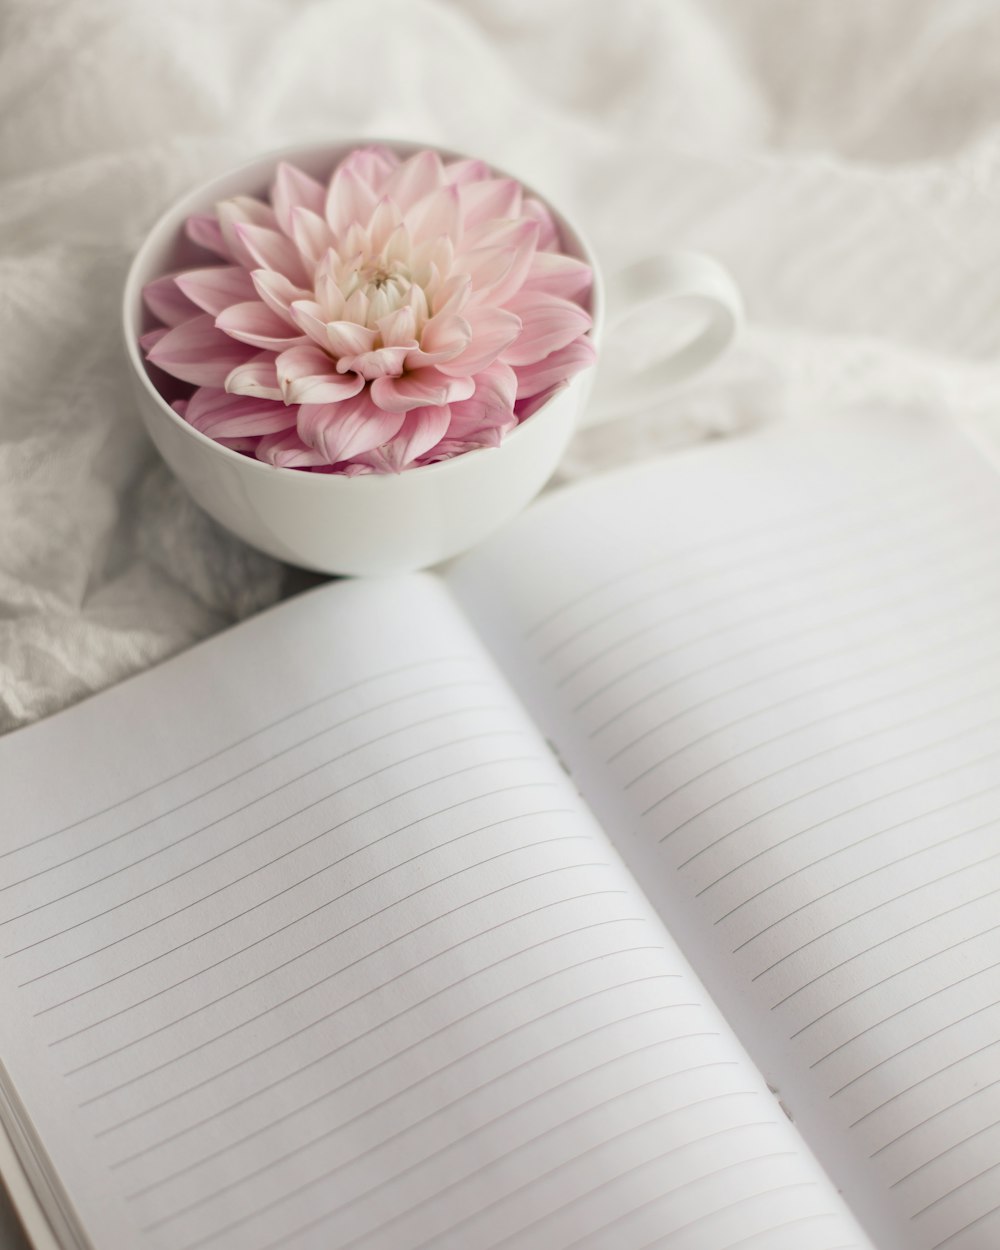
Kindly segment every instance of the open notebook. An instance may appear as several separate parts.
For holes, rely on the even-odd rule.
[[[958,435],[927,423],[873,421],[871,427],[763,434],[595,481],[546,500],[444,575],[325,585],[0,745],[4,813],[0,849],[0,1046],[3,1119],[60,1244],[110,1250],[529,1248],[716,1250],[994,1250],[1000,1243],[1000,495],[994,473]]]

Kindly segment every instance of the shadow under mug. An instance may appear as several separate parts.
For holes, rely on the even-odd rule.
[[[238,193],[265,196],[279,161],[287,161],[323,181],[351,150],[371,140],[280,150],[204,183],[175,203],[154,225],[133,260],[124,289],[123,324],[125,345],[141,418],[160,454],[197,502],[215,520],[252,545],[281,560],[329,574],[379,575],[403,572],[431,566],[472,547],[521,510],[539,492],[554,471],[575,428],[653,404],[664,389],[702,369],[724,351],[737,332],[742,316],[739,292],[725,270],[708,256],[677,251],[639,262],[605,276],[583,234],[544,197],[522,184],[548,206],[561,232],[564,251],[586,261],[595,272],[590,311],[601,379],[596,403],[588,407],[595,370],[584,370],[505,437],[499,447],[473,450],[446,461],[389,475],[340,476],[272,466],[222,446],[184,421],[158,390],[137,341],[152,323],[141,302],[143,285],[165,273],[204,263],[203,255],[188,241],[183,229],[186,218]],[[627,336],[629,324],[655,325],[665,312],[678,312],[697,329],[686,342],[657,354],[637,372],[601,368],[601,336]],[[429,145],[384,141],[403,158]],[[445,160],[459,158],[459,153],[437,148]]]

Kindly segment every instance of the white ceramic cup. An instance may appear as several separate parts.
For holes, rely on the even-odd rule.
[[[601,385],[602,403],[587,409],[595,369],[583,371],[505,437],[499,447],[474,450],[443,462],[390,475],[339,476],[271,466],[222,446],[185,422],[156,389],[138,345],[139,335],[152,324],[141,302],[144,284],[165,273],[205,262],[182,231],[186,218],[236,194],[265,195],[279,161],[289,161],[322,181],[359,142],[278,151],[203,184],[174,204],[155,224],[134,258],[125,284],[123,318],[125,344],[141,418],[164,459],[203,510],[245,541],[281,560],[329,574],[387,574],[426,568],[473,546],[524,507],[539,492],[556,467],[575,427],[648,405],[669,386],[706,366],[728,346],[742,321],[739,293],[725,270],[704,255],[678,252],[655,257],[603,278],[595,256],[578,229],[542,196],[559,226],[566,251],[586,261],[594,271],[591,332],[599,351],[603,333],[627,332],[626,323],[634,317],[649,323],[668,303],[696,325],[693,338],[656,358],[639,372],[616,377],[612,385]],[[427,145],[387,141],[386,145],[404,157]],[[441,149],[444,159],[461,155]]]

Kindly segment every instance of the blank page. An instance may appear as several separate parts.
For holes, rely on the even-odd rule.
[[[0,856],[0,1053],[21,1106],[64,1184],[63,1218],[103,1250],[272,1250],[279,1247],[671,1246],[793,1250],[806,1234],[816,1250],[863,1244],[837,1196],[786,1120],[439,582],[416,579],[334,585],[284,606],[118,689],[0,744],[6,814]]]
[[[453,571],[452,582],[694,965],[881,1246],[905,1250],[993,1250],[1000,1242],[1000,556],[1000,494],[995,473],[957,433],[924,422],[872,419],[870,426],[771,432],[579,487],[543,505]]]

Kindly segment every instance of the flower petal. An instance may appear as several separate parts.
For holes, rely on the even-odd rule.
[[[389,347],[400,346],[411,347],[415,345],[416,319],[412,306],[404,306],[381,318],[376,324],[384,346]]]
[[[292,320],[301,329],[316,343],[325,350],[330,346],[326,331],[327,320],[323,315],[323,311],[318,304],[310,300],[296,300],[291,303],[289,310]]]
[[[228,261],[233,259],[222,233],[218,218],[213,214],[194,214],[188,218],[185,224],[185,233],[196,245],[214,253]]]
[[[427,453],[438,444],[448,431],[451,417],[449,406],[422,407],[407,413],[397,434],[379,452],[387,468],[397,472]]]
[[[369,351],[374,347],[377,337],[376,331],[350,320],[343,320],[326,323],[327,344],[335,356],[350,356]]]
[[[582,335],[591,325],[590,315],[576,303],[543,292],[522,290],[507,302],[506,308],[522,319],[521,335],[503,353],[504,361],[515,366],[535,363]]]
[[[538,230],[537,222],[523,217],[514,220],[502,219],[486,220],[475,226],[466,228],[463,234],[462,247],[465,251],[488,247],[517,247],[528,227]]]
[[[320,183],[290,163],[280,162],[277,168],[270,198],[278,225],[285,235],[292,236],[292,213],[295,208],[303,207],[318,215],[323,213],[325,198],[325,189]]]
[[[468,274],[456,273],[451,275],[444,281],[436,292],[433,302],[433,317],[442,317],[462,312],[469,301],[472,291],[472,281]]]
[[[371,252],[380,253],[401,223],[402,219],[398,206],[393,201],[386,199],[381,199],[377,205],[371,218],[368,230]]]
[[[325,203],[325,216],[330,228],[338,238],[347,233],[352,224],[359,223],[367,225],[373,214],[377,203],[377,197],[373,190],[350,165],[344,163],[339,166],[331,179]]]
[[[258,348],[279,352],[290,346],[306,341],[305,336],[295,331],[291,325],[260,301],[252,300],[226,308],[215,320],[216,327],[236,340]]]
[[[486,163],[477,159],[464,158],[449,162],[443,167],[446,183],[459,185],[492,178],[492,171]]]
[[[593,343],[589,337],[582,336],[535,363],[515,368],[518,382],[517,391],[518,400],[537,395],[551,387],[567,380],[582,370],[592,365],[597,357]]]
[[[538,290],[583,303],[589,296],[593,281],[593,274],[590,266],[581,260],[559,252],[536,251],[532,257],[523,285],[524,290]]]
[[[261,226],[245,223],[237,223],[234,228],[237,239],[252,259],[247,268],[263,267],[281,273],[295,283],[308,286],[310,282],[303,260],[295,246],[288,238],[276,230]]]
[[[260,200],[249,196],[238,196],[223,201],[216,205],[217,218],[227,252],[231,259],[247,268],[253,268],[253,258],[236,232],[237,224],[251,224],[267,228],[275,228],[277,224],[273,210]]]
[[[536,249],[538,230],[534,222],[521,222],[512,236],[517,241],[511,246],[500,249],[486,247],[469,252],[456,259],[456,269],[469,273],[472,278],[471,302],[488,302],[494,305],[505,304],[522,286]]]
[[[266,436],[260,440],[255,452],[257,459],[278,467],[307,469],[324,464],[323,456],[301,440],[295,429]]]
[[[471,337],[467,346],[455,357],[439,362],[438,367],[440,371],[451,376],[460,376],[476,374],[487,367],[517,340],[522,330],[520,317],[506,310],[489,306],[477,307],[467,310],[467,321],[471,328]]]
[[[230,438],[220,436],[215,440],[221,445],[238,452],[256,455],[256,450],[261,440],[259,436],[237,437]]]
[[[460,237],[462,228],[462,210],[458,188],[446,186],[435,190],[420,200],[407,211],[404,220],[414,242],[418,243],[444,236],[456,243]]]
[[[162,339],[169,332],[169,327],[165,326],[159,326],[149,330],[139,336],[138,342],[143,351],[148,354],[152,347]]]
[[[449,438],[468,439],[476,438],[483,431],[496,429],[505,430],[513,427],[518,422],[513,412],[517,389],[517,377],[512,367],[497,361],[475,376],[475,393],[468,399],[451,404],[452,420],[448,433]]]
[[[513,178],[489,178],[485,180],[466,183],[460,189],[464,226],[469,229],[482,223],[499,218],[512,219],[521,217],[522,185]]]
[[[275,355],[271,352],[262,352],[255,355],[249,360],[233,369],[225,379],[225,389],[228,393],[280,401],[283,397],[277,378],[275,364]]]
[[[338,372],[354,371],[367,380],[373,380],[380,377],[401,375],[412,351],[410,346],[401,346],[384,347],[351,356],[342,356],[337,363]]]
[[[317,404],[336,403],[349,398],[359,392],[365,383],[356,373],[341,373],[334,371],[331,358],[314,345],[306,344],[290,348],[279,355],[275,362],[276,375],[281,394],[287,404]]]
[[[398,377],[384,376],[373,381],[370,387],[372,398],[379,407],[391,412],[407,412],[414,408],[424,406],[439,406],[471,397],[476,385],[470,378],[451,378],[431,366],[406,373]]]
[[[253,299],[255,294],[252,280],[246,270],[238,266],[212,266],[203,269],[191,270],[177,275],[176,284],[188,299],[200,309],[215,315],[234,304]]]
[[[171,329],[149,349],[148,360],[173,376],[196,385],[222,387],[228,374],[236,367],[246,362],[252,354],[252,349],[234,340],[216,328],[211,314],[203,314]]]
[[[323,217],[302,206],[294,208],[291,215],[292,237],[296,247],[303,257],[315,265],[325,256],[333,241],[330,229]]]
[[[257,269],[250,274],[252,285],[259,297],[274,313],[288,321],[289,324],[295,324],[291,311],[291,304],[297,300],[307,300],[310,292],[298,287],[282,274],[267,269]]]
[[[178,275],[168,274],[154,280],[144,286],[142,293],[144,303],[151,313],[166,326],[175,326],[198,315],[198,307],[190,301],[179,286],[177,280]]]
[[[231,394],[221,389],[202,387],[193,394],[183,415],[190,424],[212,438],[239,438],[269,434],[295,427],[296,410],[273,400]]]
[[[461,354],[469,344],[472,337],[472,326],[466,318],[452,313],[438,313],[425,324],[418,346],[407,355],[407,368],[415,369],[453,359]]]
[[[343,319],[346,307],[346,301],[335,279],[329,273],[320,273],[315,283],[315,297],[320,310],[318,316],[324,323]]]
[[[393,199],[404,213],[420,200],[445,183],[444,169],[439,154],[425,149],[415,154],[398,165],[386,182],[383,193]]]
[[[386,412],[375,405],[365,390],[339,403],[317,404],[302,404],[298,414],[298,432],[303,441],[322,455],[325,461],[331,464],[374,449],[395,435],[403,424],[403,414]]]
[[[366,325],[369,314],[369,300],[365,292],[359,288],[352,293],[345,303],[343,313],[343,321],[352,322],[362,326]]]
[[[558,228],[551,214],[545,205],[533,197],[528,197],[523,200],[522,207],[522,215],[537,222],[539,226],[538,248],[544,250],[558,250],[562,247]]]
[[[348,169],[380,197],[384,194],[384,186],[389,177],[400,162],[398,156],[388,148],[380,145],[371,145],[352,151],[343,161],[340,168]]]

